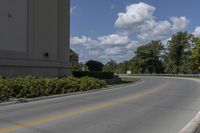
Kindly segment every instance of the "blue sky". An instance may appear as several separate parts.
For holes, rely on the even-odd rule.
[[[169,37],[179,31],[187,31],[193,34],[198,37],[200,37],[200,23],[199,10],[200,0],[145,0],[141,1],[137,0],[71,0],[71,44],[71,48],[76,51],[79,55],[81,63],[90,59],[97,60],[104,62],[104,63],[111,59],[113,59],[118,62],[132,58],[134,55],[134,51],[137,47],[147,43],[152,40],[161,40],[165,44],[171,38]]]

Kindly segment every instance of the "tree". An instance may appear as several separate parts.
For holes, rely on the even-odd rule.
[[[101,62],[93,60],[89,60],[85,65],[88,67],[89,71],[102,71],[103,70],[103,66],[104,66]]]
[[[135,58],[134,56],[131,60],[122,62],[123,63],[119,63],[116,69],[116,72],[119,73],[126,73],[127,70],[131,70],[132,72],[137,74],[138,73],[163,73],[164,71],[163,65],[165,57],[164,47],[161,42],[162,41],[151,41],[151,42],[146,45],[145,45],[138,47],[136,51],[135,52]]]
[[[80,70],[81,68],[79,62],[79,58],[77,53],[75,53],[71,48],[70,51],[70,61],[72,66],[72,70]]]
[[[128,61],[124,61],[124,62],[118,64],[116,68],[116,71],[115,72],[119,74],[124,74],[128,71],[126,70],[130,70],[131,64],[130,63],[132,62]]]
[[[195,45],[193,49],[192,47],[191,54],[191,58],[192,68],[194,71],[195,72],[200,73],[200,38],[194,38],[194,41]]]
[[[192,44],[192,40],[193,36],[192,35],[187,33],[188,32],[178,32],[177,34],[172,36],[172,39],[168,42],[169,46],[168,49],[168,53],[166,67],[166,72],[169,73],[177,74],[180,73],[191,73],[191,67],[189,59],[191,53],[190,50],[193,43]]]
[[[111,60],[105,64],[103,70],[106,72],[115,72],[117,67],[117,63],[113,60]]]
[[[135,73],[163,73],[163,67],[162,60],[164,47],[161,42],[162,41],[151,41],[149,44],[138,47],[135,53],[136,55],[132,60],[132,67],[133,65],[132,71]]]
[[[80,66],[81,69],[79,70],[84,71],[88,71],[89,70],[87,66],[83,63],[81,61]]]

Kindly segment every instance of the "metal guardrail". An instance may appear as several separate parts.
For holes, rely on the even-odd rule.
[[[187,77],[200,78],[200,74],[117,74],[120,76],[159,76],[172,77]]]

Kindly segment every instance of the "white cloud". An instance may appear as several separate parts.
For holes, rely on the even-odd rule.
[[[118,14],[118,17],[115,23],[115,26],[121,29],[129,30],[130,33],[130,31],[138,34],[137,36],[140,41],[147,43],[152,40],[164,40],[170,37],[171,35],[176,33],[177,32],[186,30],[187,26],[188,28],[189,21],[185,16],[177,17],[172,17],[171,16],[170,21],[166,20],[156,21],[156,17],[154,15],[156,8],[152,6],[142,2],[139,3],[135,4],[132,4],[126,7],[126,11],[127,12],[123,13],[122,12]]]
[[[126,54],[127,51],[122,48],[118,47],[110,47],[112,48],[108,48],[105,50],[105,54],[108,55],[121,55]]]
[[[99,40],[100,45],[104,45],[115,46],[121,46],[119,45],[123,46],[128,44],[132,42],[131,41],[128,36],[117,34],[111,34],[109,35],[98,37],[98,42]]]
[[[154,24],[152,25],[154,25],[151,30],[141,31],[138,35],[139,40],[143,41],[141,42],[146,42],[146,43],[152,40],[161,40],[165,39],[169,36],[171,35],[171,29],[170,31],[171,25],[168,21],[160,21],[158,22],[154,22]]]
[[[86,43],[92,39],[85,36],[80,37],[74,36],[75,37],[71,37],[70,40],[71,45],[83,44]]]
[[[126,46],[125,48],[129,50],[136,50],[137,47],[141,45],[138,41],[133,41],[127,45]]]
[[[200,37],[200,26],[197,26],[193,34],[195,37]]]
[[[173,33],[175,33],[181,31],[185,31],[189,24],[189,20],[184,16],[180,17],[171,17],[170,20],[171,20],[173,24],[172,25],[172,29]]]
[[[133,54],[134,48],[135,50],[138,46],[138,42],[136,41],[131,40],[126,34],[118,33],[120,34],[112,34],[98,37],[95,39],[94,39],[90,37],[83,36],[79,37],[77,36],[71,37],[70,41],[72,46],[75,45],[80,45],[85,47],[86,48],[86,52],[84,53],[84,58],[83,56],[82,54],[81,58],[83,59],[83,58],[85,59],[85,56],[90,58],[91,59],[95,58],[100,59],[108,60],[113,59],[119,61],[120,61],[126,57],[132,57],[127,55],[131,53],[128,51],[132,51]]]
[[[111,34],[109,35],[101,36],[96,39],[92,39],[91,37],[81,36],[82,37],[75,36],[70,38],[70,41],[71,45],[82,45],[87,47],[88,49],[96,47],[100,48],[107,47],[111,47],[116,46],[120,47],[122,46],[126,47],[128,45],[132,44],[133,42],[128,36],[121,34]]]
[[[139,25],[145,25],[145,23],[154,19],[153,14],[155,10],[155,8],[153,6],[146,4],[142,2],[141,2],[137,4],[132,4],[126,7],[126,11],[125,13],[121,12],[118,14],[118,18],[115,23],[115,26],[119,28],[138,28]]]
[[[75,37],[70,37],[70,44],[73,45],[81,45],[88,46],[92,45],[96,43],[97,42],[90,37],[84,36],[79,37],[77,36],[73,36]]]
[[[163,45],[166,47],[167,47],[168,41],[169,41],[173,38],[170,37],[162,41]]]

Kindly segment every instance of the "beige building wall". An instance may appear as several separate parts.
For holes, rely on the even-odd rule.
[[[69,51],[69,36],[70,32],[69,28],[70,22],[70,0],[0,0],[0,75],[11,76],[31,75],[38,76],[57,76],[66,75],[70,73]]]

